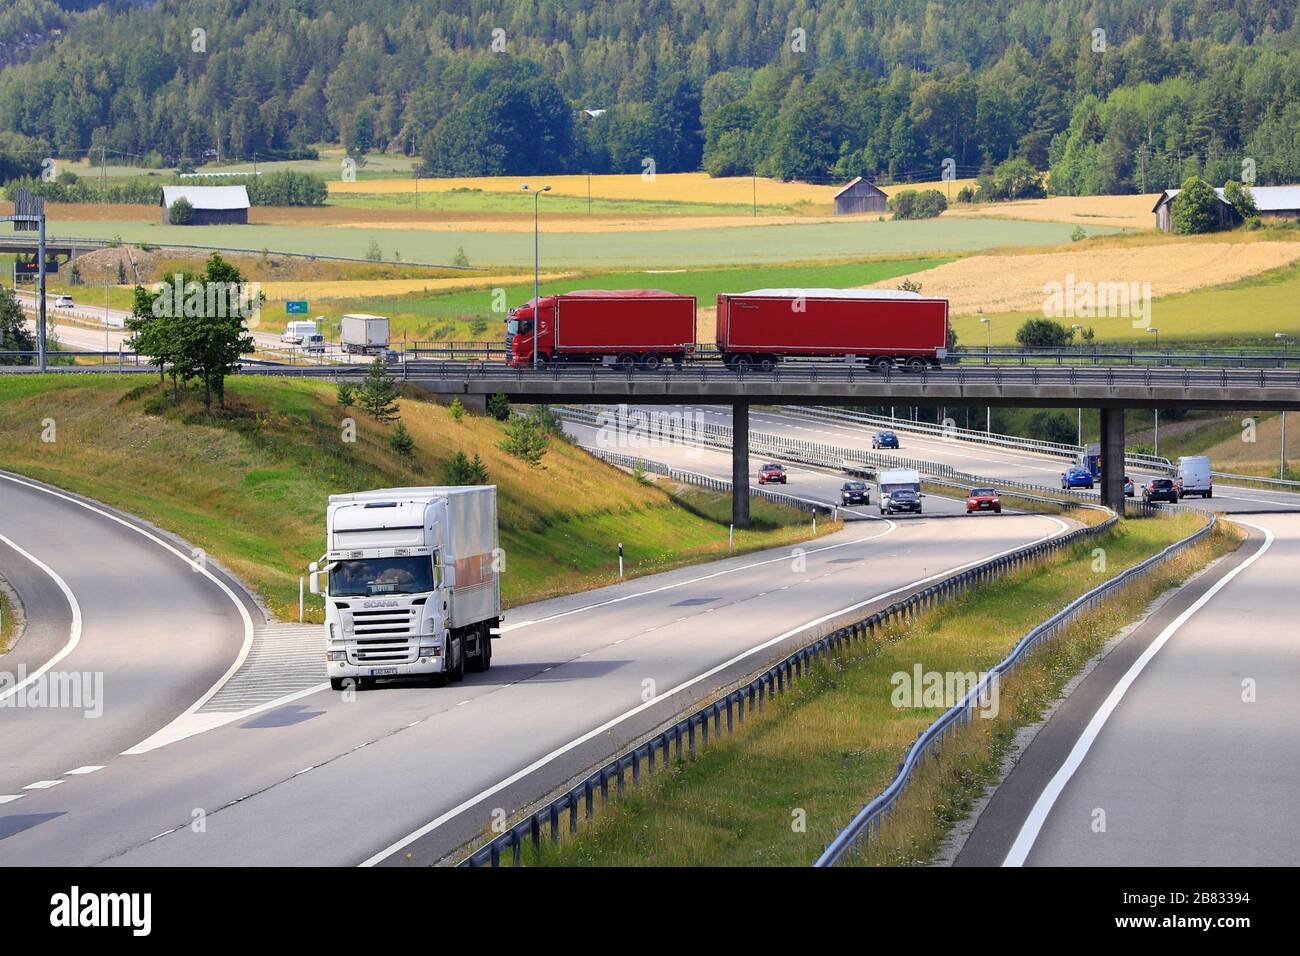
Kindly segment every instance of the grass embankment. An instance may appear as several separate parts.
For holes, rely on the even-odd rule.
[[[228,383],[227,412],[205,416],[197,397],[173,405],[168,390],[138,376],[0,378],[0,466],[89,496],[139,516],[202,547],[256,589],[280,617],[296,617],[298,578],[324,549],[324,513],[328,494],[380,487],[439,484],[443,463],[459,451],[480,455],[499,491],[499,521],[507,565],[501,586],[508,605],[598,586],[617,580],[617,544],[623,543],[627,574],[638,575],[728,554],[728,528],[676,504],[667,494],[595,459],[564,441],[555,438],[539,469],[500,451],[503,429],[493,419],[466,414],[458,423],[445,408],[406,398],[401,403],[402,418],[417,445],[413,458],[405,460],[388,446],[390,427],[378,426],[359,410],[338,407],[332,385],[236,378]],[[736,532],[737,552],[779,546],[813,537],[808,517],[796,510],[769,506],[762,511],[770,523],[763,529]],[[42,419],[56,421],[57,441],[41,442]],[[356,420],[356,442],[341,439],[343,418]],[[319,618],[319,604],[309,596],[309,609]],[[826,521],[819,532],[835,529]]]
[[[820,666],[733,735],[711,745],[695,763],[680,763],[614,804],[587,831],[543,852],[543,862],[552,865],[808,865],[863,804],[887,785],[908,748],[945,707],[903,708],[891,704],[894,674],[912,675],[914,666],[942,674],[986,671],[1002,659],[1026,631],[1097,584],[1192,532],[1203,519],[1193,514],[1172,518],[1129,521],[1044,562],[984,588]],[[920,864],[931,858],[951,823],[967,813],[971,801],[990,780],[1016,728],[1034,720],[1070,676],[1157,595],[1239,542],[1234,534],[1221,531],[1075,623],[1002,682],[997,717],[977,720],[926,766],[863,859],[874,864]],[[806,814],[806,832],[792,826],[799,810]],[[1105,571],[1096,570],[1096,549],[1104,549]]]
[[[3,581],[0,581],[0,654],[6,653],[16,634],[17,624],[16,617],[4,589]]]

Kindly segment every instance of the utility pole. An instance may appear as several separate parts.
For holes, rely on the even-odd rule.
[[[1279,480],[1286,480],[1286,418],[1287,414],[1285,410],[1281,414],[1281,443],[1279,473]]]

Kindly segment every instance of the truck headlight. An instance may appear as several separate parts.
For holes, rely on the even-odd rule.
[[[329,650],[327,653],[327,662],[346,662],[346,650]]]
[[[438,657],[442,655],[442,648],[440,645],[426,644],[421,644],[418,653],[420,657]]]

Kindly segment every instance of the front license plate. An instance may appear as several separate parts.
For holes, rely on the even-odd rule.
[[[372,668],[368,671],[370,676],[387,676],[399,674],[398,668],[394,667],[390,667],[388,668]]]

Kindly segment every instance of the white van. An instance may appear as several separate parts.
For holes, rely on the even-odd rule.
[[[1177,459],[1175,479],[1180,499],[1189,495],[1198,495],[1204,498],[1213,498],[1213,482],[1210,461],[1207,456],[1184,456]]]

